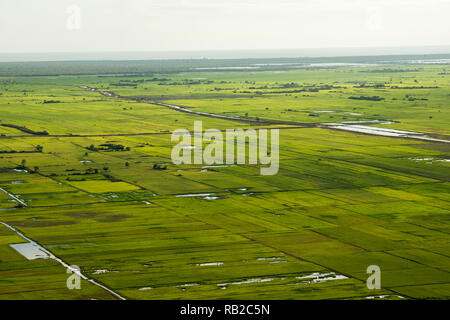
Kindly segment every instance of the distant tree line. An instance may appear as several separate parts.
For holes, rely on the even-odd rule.
[[[348,98],[350,99],[357,100],[361,100],[376,101],[380,101],[384,100],[384,98],[377,96],[362,96],[356,97],[352,96]]]
[[[43,104],[60,103],[62,102],[58,100],[57,100],[45,100],[44,99]]]
[[[357,88],[384,88],[387,86],[384,84],[370,84],[362,83],[359,85],[354,87]]]

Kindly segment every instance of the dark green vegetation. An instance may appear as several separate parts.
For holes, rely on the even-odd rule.
[[[142,75],[151,76],[148,80],[155,78],[166,78],[160,73],[171,74],[200,70],[204,72],[214,72],[218,69],[222,71],[243,71],[254,70],[259,71],[278,70],[290,70],[305,67],[311,69],[318,69],[315,65],[310,68],[310,64],[323,63],[334,63],[387,64],[384,68],[368,71],[376,73],[394,73],[415,72],[408,68],[390,68],[392,63],[403,65],[413,60],[432,59],[450,59],[450,54],[428,54],[426,55],[398,55],[346,57],[313,57],[291,58],[276,58],[220,59],[198,59],[158,60],[101,61],[60,61],[38,62],[0,62],[0,76],[38,76],[61,75],[119,75],[125,77]]]
[[[0,195],[0,220],[16,228],[68,263],[80,266],[83,273],[130,299],[192,299],[239,298],[262,299],[361,299],[387,294],[388,298],[450,298],[449,144],[348,133],[313,126],[325,122],[372,120],[389,120],[397,122],[382,127],[423,132],[444,138],[450,134],[450,83],[446,65],[414,65],[291,69],[273,66],[271,71],[208,72],[192,71],[196,64],[186,61],[174,63],[169,73],[144,76],[65,76],[0,78],[0,125],[0,157]],[[299,123],[296,127],[280,130],[280,170],[277,176],[260,176],[258,166],[245,165],[209,168],[193,165],[174,166],[171,162],[170,132],[179,128],[192,128],[195,120],[203,120],[203,129],[270,127],[263,119],[271,120],[274,127],[289,127],[283,121]],[[83,281],[81,290],[66,290],[67,270],[52,260],[28,260],[8,245],[25,241],[0,224],[0,298],[5,299],[112,299],[108,292]],[[179,112],[147,101],[155,101],[184,106],[196,111],[241,117],[243,121],[231,121]],[[0,65],[3,74],[39,74],[48,64]],[[373,291],[366,289],[366,268],[370,265],[380,265],[382,289]],[[110,72],[125,72],[112,62],[98,63],[76,73],[98,73],[100,68]],[[219,199],[208,200],[201,196],[176,197],[180,195],[214,193]],[[313,273],[320,273],[325,281],[311,282]],[[214,60],[196,63],[215,68]],[[234,66],[236,61],[220,61],[218,65]],[[62,72],[52,67],[50,73]]]

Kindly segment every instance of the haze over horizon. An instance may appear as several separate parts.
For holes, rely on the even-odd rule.
[[[2,40],[0,54],[32,53],[127,52],[191,52],[276,50],[281,51],[313,52],[311,48],[331,49],[373,48],[450,47],[450,21],[447,16],[450,11],[450,0],[339,0],[213,0],[155,0],[151,1],[137,0],[122,1],[118,0],[44,0],[33,2],[25,0],[0,2],[0,35]]]
[[[450,55],[450,46],[426,46],[424,47],[384,47],[348,48],[310,48],[296,49],[236,50],[185,51],[134,51],[129,52],[123,51],[95,52],[44,52],[10,53],[0,53],[0,62],[28,62],[51,61],[94,61],[107,60],[114,61],[137,60],[161,60],[184,59],[260,59],[283,58],[318,58],[364,56],[385,56],[408,55],[420,56],[423,55]]]

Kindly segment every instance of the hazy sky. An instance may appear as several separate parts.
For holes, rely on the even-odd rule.
[[[450,45],[450,0],[214,0],[38,0],[0,0],[0,53],[21,52],[126,51],[212,50],[243,49],[335,48],[342,47]]]

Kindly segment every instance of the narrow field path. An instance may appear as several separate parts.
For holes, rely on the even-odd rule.
[[[20,199],[16,196],[12,194],[4,189],[0,187],[1,192],[2,191],[10,197],[12,198],[19,203],[25,207],[27,206],[26,202]]]

